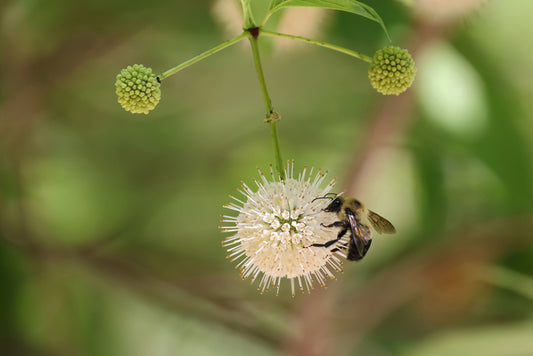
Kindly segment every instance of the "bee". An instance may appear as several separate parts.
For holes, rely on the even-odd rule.
[[[359,261],[365,256],[369,249],[372,241],[372,232],[370,226],[378,233],[383,233],[392,234],[396,232],[394,226],[386,219],[374,212],[366,208],[360,201],[355,198],[350,197],[344,198],[335,194],[334,197],[326,196],[313,199],[332,199],[331,203],[322,211],[336,213],[339,220],[327,225],[321,225],[326,228],[335,227],[341,228],[336,239],[334,239],[322,244],[316,243],[307,247],[328,247],[333,245],[339,241],[349,230],[352,237],[349,241],[347,254],[346,258],[351,261]],[[338,251],[340,249],[335,247],[332,252]]]

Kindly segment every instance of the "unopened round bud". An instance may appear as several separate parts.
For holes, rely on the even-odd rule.
[[[374,56],[368,72],[369,78],[373,87],[379,92],[385,95],[398,95],[410,87],[414,79],[416,72],[415,64],[411,56],[406,49],[402,49],[394,46],[389,46],[377,51]]]
[[[124,69],[117,75],[115,85],[119,103],[125,110],[134,113],[142,113],[146,114],[157,105],[161,97],[160,83],[157,79],[156,75],[152,73],[152,69],[139,64],[135,64]]]

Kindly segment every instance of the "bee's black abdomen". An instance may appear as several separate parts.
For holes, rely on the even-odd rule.
[[[346,258],[351,261],[358,261],[362,259],[365,256],[371,245],[372,240],[368,240],[364,247],[363,255],[361,256],[358,251],[353,240],[351,238],[348,250],[347,256]]]

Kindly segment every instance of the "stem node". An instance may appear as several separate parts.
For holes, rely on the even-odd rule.
[[[280,113],[275,112],[272,110],[271,110],[269,115],[266,116],[264,121],[265,123],[269,123],[273,121],[280,121],[281,117],[279,114]]]
[[[253,27],[246,30],[251,34],[254,39],[257,39],[259,35],[260,29],[260,27]]]

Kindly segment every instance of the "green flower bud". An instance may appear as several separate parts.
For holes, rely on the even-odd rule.
[[[157,105],[161,97],[160,83],[157,78],[152,72],[152,68],[147,68],[140,64],[136,64],[123,69],[117,76],[115,84],[118,101],[123,108],[132,113],[142,113],[146,114]]]
[[[377,51],[374,56],[368,72],[369,78],[373,87],[379,92],[385,95],[398,95],[410,87],[414,79],[416,72],[414,61],[408,51],[394,46],[389,46]]]

